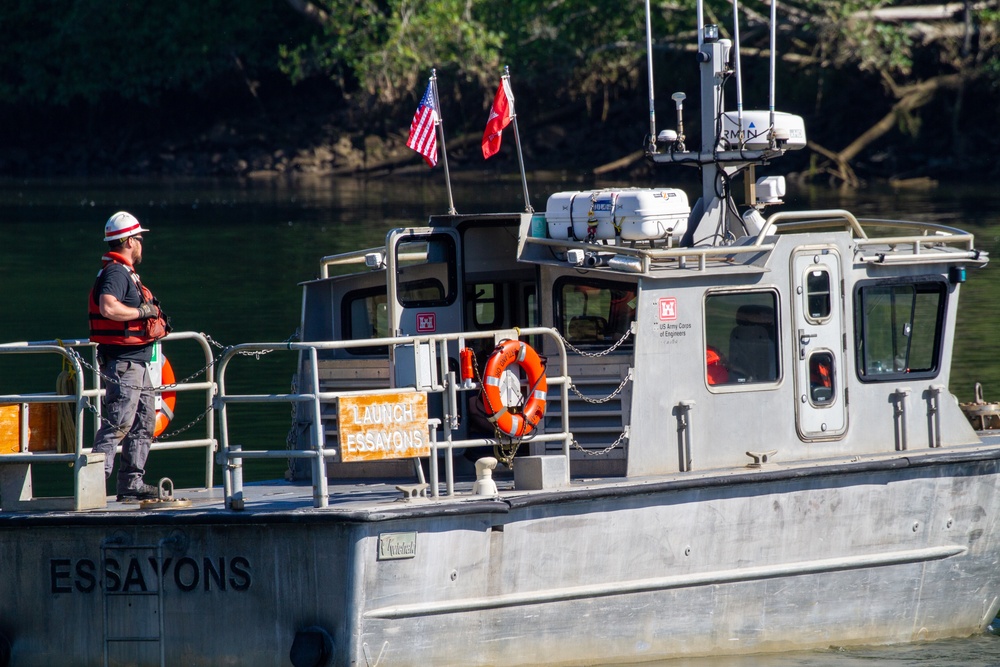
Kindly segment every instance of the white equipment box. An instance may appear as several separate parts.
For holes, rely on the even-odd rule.
[[[564,192],[555,193],[549,197],[546,208],[547,227],[549,236],[554,239],[574,239],[585,242],[593,228],[593,240],[615,239],[619,234],[624,240],[652,240],[673,237],[679,239],[686,230],[690,209],[686,194],[681,190],[673,188],[630,188]]]

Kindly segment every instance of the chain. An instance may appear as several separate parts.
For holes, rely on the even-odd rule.
[[[254,356],[257,360],[275,350],[242,351],[236,353],[241,356]],[[216,341],[209,335],[202,332],[202,334],[209,343],[225,352],[234,346],[226,346]],[[300,339],[300,329],[296,327],[296,329],[288,338],[281,342],[287,344]],[[213,362],[217,361],[223,355],[219,355]]]
[[[160,393],[190,382],[213,367],[232,346],[225,346],[215,340],[209,335],[202,332],[201,335],[211,344],[224,352],[215,357],[206,365],[183,379],[153,388]],[[121,381],[106,374],[99,368],[87,362],[75,348],[69,348],[68,352],[74,356],[81,366],[95,373],[107,384],[114,384],[129,389],[140,391],[148,391],[150,387],[134,385]],[[209,406],[199,415],[186,425],[171,430],[169,437],[173,438],[187,431],[203,420],[213,410],[213,406]],[[101,422],[117,429],[117,425],[113,424],[98,411],[97,407],[88,400],[86,404],[89,411]],[[258,359],[274,350],[262,350],[260,351],[243,351],[236,353],[242,356],[252,356]],[[298,327],[283,343],[289,343],[300,338]],[[163,437],[153,438],[154,442],[163,441]]]
[[[76,356],[79,363],[85,368],[94,372],[107,384],[114,384],[126,388],[140,391],[149,389],[149,387],[128,384],[105,374],[100,368],[92,365],[88,362],[75,350],[71,349],[71,353]],[[159,391],[168,390],[189,382],[203,373],[209,370],[215,363],[218,359],[213,359],[209,364],[194,373],[183,379],[172,383],[153,388]]]
[[[572,441],[572,446],[581,451],[588,456],[600,456],[608,453],[620,445],[622,441],[628,439],[628,427],[627,427],[612,444],[602,450],[591,450],[585,448],[574,439]]]
[[[200,422],[214,409],[210,406],[185,426],[176,428],[169,433],[169,438],[173,438],[182,433],[190,429]],[[124,435],[127,435],[127,431],[123,431],[120,429],[96,409],[98,408],[88,400],[86,404],[88,410],[102,423],[116,429]],[[168,438],[160,436],[152,438],[152,442],[161,442]]]
[[[213,406],[209,406],[204,411],[185,426],[172,429],[167,436],[154,437],[153,442],[159,442],[169,438],[173,438],[187,431],[203,420],[214,408]]]
[[[619,340],[607,349],[599,352],[587,352],[576,347],[565,338],[562,334],[557,332],[563,343],[572,351],[580,356],[589,357],[601,357],[609,354],[613,352],[619,347],[632,335],[631,325]]]
[[[623,390],[625,386],[632,378],[632,368],[629,368],[628,372],[619,385],[610,395],[602,398],[597,398],[589,397],[581,393],[577,388],[575,384],[570,384],[569,388],[581,399],[588,403],[595,404],[599,404],[607,402],[614,398]]]

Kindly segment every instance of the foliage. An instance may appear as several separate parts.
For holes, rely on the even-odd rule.
[[[591,120],[607,121],[626,104],[641,105],[645,100],[646,59],[644,2],[612,0],[180,0],[165,3],[131,0],[5,0],[0,16],[0,111],[29,120],[55,110],[74,122],[113,125],[142,105],[166,118],[182,104],[201,113],[198,104],[216,103],[237,86],[242,94],[229,97],[244,102],[262,79],[310,95],[316,89],[343,103],[335,119],[355,131],[405,127],[432,67],[439,69],[442,98],[456,127],[479,126],[504,65],[510,65],[516,92],[535,115],[586,105]],[[960,73],[965,82],[978,78],[993,85],[977,89],[1000,94],[1000,0],[972,4],[976,31],[963,41],[959,15],[935,22],[874,18],[886,9],[918,9],[926,0],[781,0],[778,4],[781,93],[783,107],[800,113],[811,104],[818,119],[808,119],[813,138],[855,136],[887,113],[906,90],[936,76]],[[695,0],[651,0],[656,75],[683,90],[696,72],[689,59],[694,40]],[[769,49],[766,26],[771,0],[742,0],[740,32],[746,81],[761,76]],[[916,107],[899,120],[914,135],[927,126],[970,127],[958,116],[985,112],[986,104],[962,105],[959,101],[946,108],[952,121],[926,123],[930,107]],[[723,36],[732,36],[732,0],[705,0],[705,22],[718,24]],[[856,94],[864,95],[864,105],[842,104]]]
[[[274,70],[277,65],[277,45],[274,35],[303,33],[302,23],[288,6],[268,0],[176,0],[172,2],[73,0],[5,0],[0,19],[0,94],[7,104],[67,105],[77,99],[91,105],[112,98],[154,105],[168,92],[201,92],[227,76],[237,80],[262,70]]]
[[[390,0],[383,2],[368,0],[316,0],[317,4],[330,18],[323,23],[323,33],[302,44],[285,44],[281,48],[282,69],[296,82],[318,74],[330,75],[346,93],[356,87],[379,102],[388,105],[423,92],[422,81],[432,67],[450,68],[462,77],[485,85],[494,78],[498,67],[502,34],[479,20],[474,11],[476,3],[471,0]]]
[[[296,82],[317,74],[329,75],[347,90],[353,84],[385,106],[423,91],[419,80],[430,67],[445,69],[464,82],[473,83],[492,94],[503,65],[512,65],[520,85],[544,87],[548,93],[607,97],[611,92],[633,87],[645,64],[643,3],[569,0],[389,0],[378,3],[367,0],[314,0],[328,17],[322,32],[307,43],[282,47],[282,69]],[[674,31],[679,7],[665,0],[654,3],[659,27]],[[688,2],[687,13],[692,15],[693,3]]]
[[[839,68],[854,67],[867,72],[894,74],[908,74],[912,66],[912,55],[913,41],[904,26],[878,22],[866,16],[866,12],[876,9],[886,4],[885,0],[845,0],[834,2],[827,0],[799,0],[790,6],[809,18],[801,24],[805,30],[813,33],[817,46],[823,57]]]

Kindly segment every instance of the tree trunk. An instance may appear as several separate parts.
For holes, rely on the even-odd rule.
[[[808,143],[809,148],[822,155],[835,165],[835,169],[830,168],[828,164],[819,165],[821,170],[832,175],[851,187],[855,187],[860,183],[849,163],[868,146],[883,136],[895,127],[901,114],[909,113],[928,103],[939,90],[960,88],[964,80],[961,74],[950,74],[932,78],[910,86],[897,88],[889,82],[898,100],[887,114],[847,146],[839,151],[833,152],[813,142]]]

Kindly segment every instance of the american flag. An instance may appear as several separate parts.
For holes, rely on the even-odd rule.
[[[437,164],[438,158],[436,130],[436,122],[438,118],[438,114],[435,108],[432,86],[434,82],[429,82],[411,123],[410,132],[406,145],[423,156],[429,166],[433,167]]]

